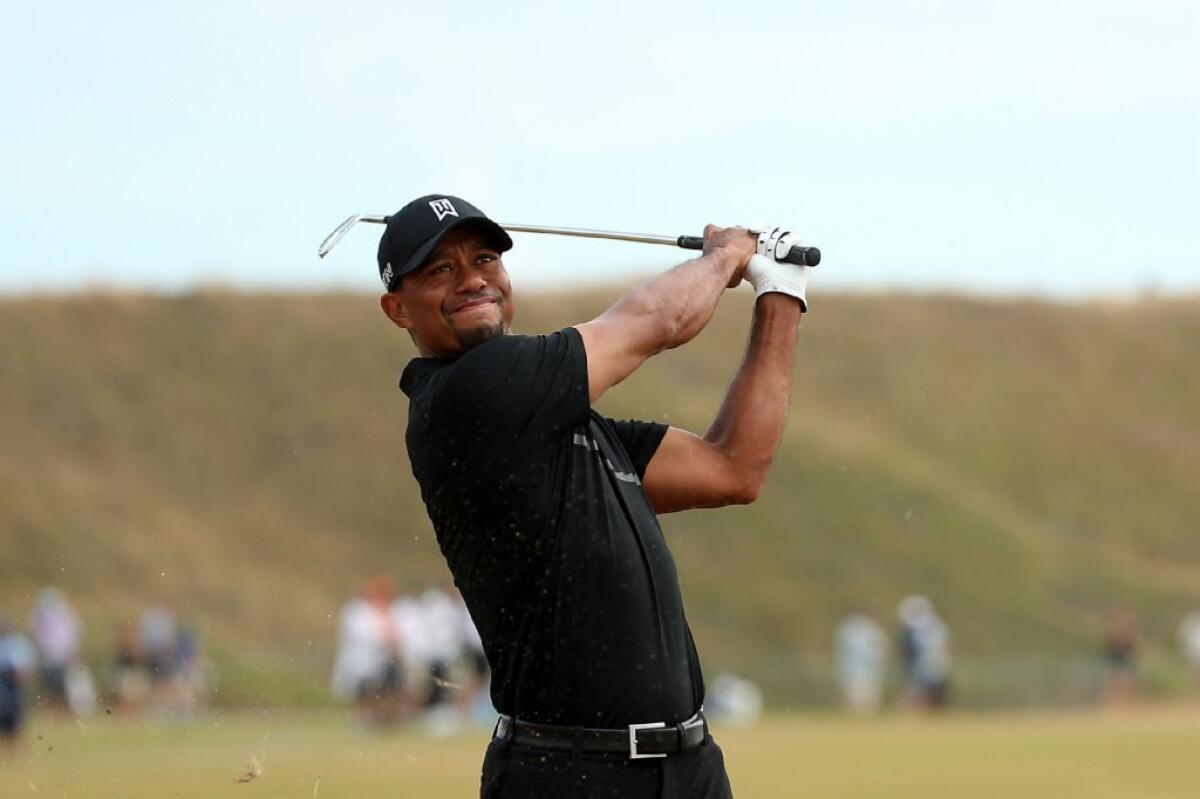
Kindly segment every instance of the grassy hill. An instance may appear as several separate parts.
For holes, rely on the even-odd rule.
[[[1074,305],[936,296],[821,296],[803,329],[788,436],[762,499],[750,507],[680,514],[665,521],[679,563],[690,619],[710,675],[728,667],[762,680],[781,703],[824,695],[831,627],[845,610],[862,607],[890,624],[897,600],[915,590],[932,596],[952,627],[963,695],[979,703],[1079,694],[1078,667],[1095,652],[1103,618],[1117,605],[1133,608],[1142,622],[1153,681],[1167,691],[1182,678],[1171,660],[1179,614],[1200,604],[1200,300]],[[97,659],[110,645],[115,624],[153,598],[167,599],[200,622],[225,672],[224,693],[232,699],[310,700],[324,690],[338,606],[366,575],[386,570],[416,589],[444,572],[404,452],[405,401],[395,383],[413,348],[364,295],[242,295],[213,291],[177,297],[95,295],[0,299],[0,610],[23,618],[34,590],[50,582],[65,588],[89,622],[88,644]],[[750,297],[735,293],[697,341],[654,361],[603,400],[602,411],[704,429],[745,344]],[[524,333],[553,329],[595,314],[615,298],[616,289],[519,298],[518,326]]]

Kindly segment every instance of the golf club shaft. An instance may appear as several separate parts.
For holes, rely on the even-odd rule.
[[[691,250],[703,250],[703,238],[696,236],[668,236],[587,229],[499,223],[507,231],[615,240],[673,246]],[[367,222],[386,225],[388,218],[384,215],[353,215],[327,236],[318,249],[318,255],[323,258],[357,222]],[[793,246],[787,256],[778,260],[799,265],[816,266],[821,260],[820,250],[815,247]]]
[[[656,235],[574,228],[527,225],[499,223],[501,227],[510,232],[523,232],[577,237],[606,239],[675,246],[681,246],[676,237]]]
[[[510,232],[525,232],[591,238],[598,238],[674,246],[691,250],[703,250],[703,238],[695,236],[680,236],[676,237],[656,235],[585,229],[507,224],[501,223],[501,227]],[[793,246],[788,254],[778,261],[800,265],[815,266],[820,262],[820,250],[815,247]]]

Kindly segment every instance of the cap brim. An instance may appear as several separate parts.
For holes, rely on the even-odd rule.
[[[479,216],[468,216],[457,220],[447,227],[440,231],[418,247],[404,264],[396,272],[395,280],[418,269],[428,258],[443,238],[450,232],[465,225],[475,225],[494,238],[499,245],[500,252],[505,252],[512,248],[513,243],[508,233],[496,223],[487,217]]]

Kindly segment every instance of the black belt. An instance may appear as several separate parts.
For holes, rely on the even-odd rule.
[[[501,713],[493,734],[495,739],[517,744],[547,749],[578,752],[623,754],[631,759],[658,758],[695,748],[703,744],[707,737],[707,724],[702,712],[685,721],[671,725],[661,722],[628,725],[625,729],[603,729],[537,724],[526,722]]]

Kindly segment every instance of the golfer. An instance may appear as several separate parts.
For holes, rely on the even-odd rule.
[[[513,335],[514,295],[500,256],[513,246],[508,234],[471,204],[453,196],[431,195],[414,200],[390,218],[378,250],[383,312],[411,335],[419,354],[405,368],[399,385],[410,400],[406,441],[409,457],[442,552],[478,628],[493,675],[491,694],[501,714],[482,767],[481,797],[730,797],[731,791],[720,751],[701,712],[705,691],[698,656],[684,613],[676,568],[655,514],[752,502],[756,498],[784,430],[795,339],[804,304],[807,269],[763,257],[788,241],[778,229],[758,236],[740,228],[705,228],[703,255],[639,284],[599,317],[546,335]],[[689,342],[709,321],[724,290],[746,277],[758,293],[746,355],[709,430],[703,437],[655,422],[613,421],[592,410],[595,402],[654,355]]]

